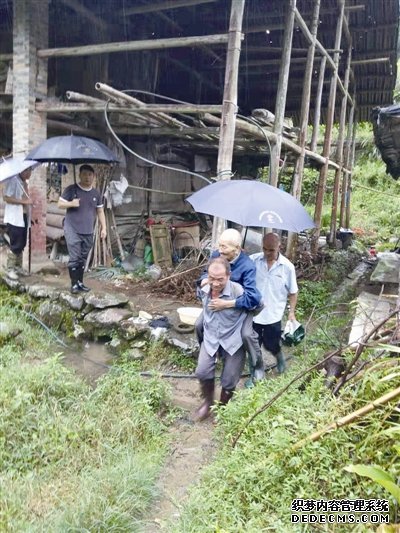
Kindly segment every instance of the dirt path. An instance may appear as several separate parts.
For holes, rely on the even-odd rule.
[[[192,418],[193,413],[201,401],[198,391],[198,384],[196,380],[174,379],[169,381],[173,389],[174,404],[183,410],[182,415],[173,425],[170,430],[172,441],[169,455],[163,468],[158,481],[158,489],[160,494],[145,522],[143,533],[154,533],[162,531],[168,531],[168,522],[179,517],[181,507],[187,494],[188,489],[197,482],[201,474],[201,470],[211,461],[215,452],[215,444],[213,440],[213,433],[214,427],[212,421],[194,422]]]

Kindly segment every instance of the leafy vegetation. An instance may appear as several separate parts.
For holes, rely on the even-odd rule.
[[[385,469],[394,480],[400,476],[400,463],[397,459],[399,422],[395,415],[395,402],[375,410],[355,423],[330,432],[315,442],[306,443],[296,450],[292,446],[312,433],[384,394],[393,387],[396,379],[390,378],[391,370],[383,366],[375,372],[365,373],[361,379],[344,390],[339,400],[325,387],[322,376],[314,375],[304,386],[291,388],[247,427],[236,447],[232,450],[232,440],[244,426],[246,420],[270,398],[292,379],[293,375],[315,360],[318,350],[309,349],[306,357],[293,365],[289,372],[279,379],[264,381],[251,391],[243,391],[225,409],[218,412],[219,453],[215,461],[204,473],[201,484],[194,489],[177,525],[171,527],[173,531],[192,533],[198,532],[277,531],[285,533],[307,530],[302,526],[291,523],[291,502],[296,498],[329,500],[378,498],[390,500],[391,518],[395,516],[395,502],[387,491],[365,478],[360,478],[344,471],[350,462],[359,462]],[[350,529],[355,532],[373,532],[376,526],[363,524]],[[345,526],[335,525],[335,532],[349,532],[349,524]]]

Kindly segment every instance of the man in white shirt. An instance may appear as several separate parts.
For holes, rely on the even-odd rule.
[[[23,273],[22,266],[22,254],[27,242],[28,229],[30,225],[30,219],[32,202],[29,196],[27,180],[30,178],[32,169],[30,168],[7,180],[4,191],[3,196],[5,203],[4,221],[7,225],[7,232],[9,239],[9,250],[7,256],[7,276],[12,280],[18,280],[18,275]]]
[[[264,303],[264,308],[253,320],[253,327],[258,334],[260,343],[277,358],[277,369],[279,373],[284,372],[286,366],[284,357],[281,350],[281,334],[282,328],[281,324],[288,298],[290,307],[288,316],[288,320],[295,320],[295,310],[297,302],[298,288],[294,265],[280,253],[280,236],[274,233],[267,233],[263,239],[263,252],[251,255],[250,258],[254,261],[256,268],[256,285],[262,296]]]

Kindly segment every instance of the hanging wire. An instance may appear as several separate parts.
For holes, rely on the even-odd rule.
[[[171,170],[181,173],[187,174],[198,178],[205,181],[209,184],[213,181],[200,174],[194,172],[165,165],[156,162],[148,159],[129,148],[116,133],[112,127],[109,120],[108,113],[108,107],[111,101],[110,97],[105,104],[104,114],[106,123],[111,133],[118,143],[126,149],[130,153],[134,156],[143,161],[154,166],[157,166],[164,169]],[[132,90],[123,90],[124,93],[136,92],[138,91]],[[154,94],[156,97],[161,95]],[[153,94],[152,92],[147,94]]]

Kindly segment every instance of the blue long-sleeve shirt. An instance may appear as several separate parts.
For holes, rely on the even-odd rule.
[[[230,280],[238,283],[244,288],[244,293],[236,299],[235,307],[251,310],[257,307],[261,304],[262,298],[261,294],[256,287],[256,270],[254,262],[242,251],[234,261],[230,263],[231,271]],[[219,251],[214,251],[211,255],[210,259],[221,257]],[[207,277],[207,270],[202,275],[200,279],[203,279]]]

